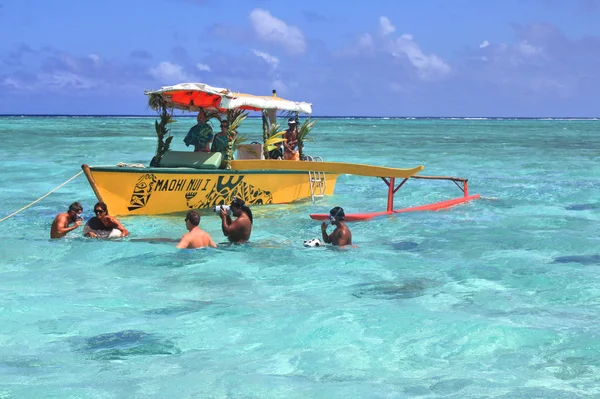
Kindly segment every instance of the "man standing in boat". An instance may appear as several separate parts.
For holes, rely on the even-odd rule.
[[[335,226],[335,229],[329,236],[326,231],[328,222],[324,221],[321,226],[322,235],[324,243],[330,243],[335,246],[341,246],[352,245],[352,235],[348,227],[345,223],[345,213],[342,207],[335,207],[330,210],[329,219],[330,224]]]
[[[283,142],[284,148],[283,160],[299,160],[299,153],[297,149],[298,143],[298,138],[297,121],[293,118],[289,118],[288,123],[288,128],[283,136],[287,140]]]
[[[195,249],[205,247],[218,247],[216,245],[208,233],[199,228],[200,218],[200,214],[195,210],[188,211],[185,220],[187,230],[188,228],[188,233],[184,234],[181,240],[177,246],[177,248],[184,249]]]
[[[207,123],[207,119],[205,114],[203,110],[200,110],[197,116],[197,124],[191,128],[184,139],[185,146],[194,145],[194,152],[210,152],[210,144],[213,139],[213,131],[211,126]]]
[[[52,224],[51,229],[50,236],[52,239],[64,237],[67,233],[71,231],[76,229],[82,225],[82,219],[80,215],[83,211],[82,205],[78,202],[73,202],[69,207],[67,212],[61,213],[56,216]],[[70,222],[75,224],[73,226],[69,226]]]
[[[231,214],[236,217],[236,220],[232,220],[226,209],[221,208],[220,215],[222,222],[222,229],[223,233],[231,243],[244,243],[248,241],[250,237],[252,228],[253,218],[250,208],[246,205],[244,200],[240,199],[234,197],[234,198],[230,206]]]

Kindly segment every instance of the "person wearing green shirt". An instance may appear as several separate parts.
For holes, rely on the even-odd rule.
[[[197,152],[201,151],[204,152],[210,152],[210,144],[213,139],[213,132],[211,126],[207,122],[206,116],[203,111],[199,111],[197,118],[197,124],[191,128],[184,139],[186,146],[194,145],[194,151]]]

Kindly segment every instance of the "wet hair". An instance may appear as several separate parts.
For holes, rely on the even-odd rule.
[[[98,208],[102,209],[106,214],[108,214],[108,210],[107,205],[103,202],[99,202],[94,205],[94,211]]]
[[[344,221],[345,217],[345,213],[342,207],[336,206],[329,211],[330,215],[340,221]]]
[[[78,202],[74,202],[69,206],[68,210],[77,213],[81,211],[82,213],[83,209],[82,205]]]
[[[253,218],[252,213],[249,207],[246,205],[244,200],[234,197],[233,201],[231,203],[230,207],[235,207],[240,209],[245,213],[247,214],[250,219],[251,223],[253,223]]]
[[[191,210],[187,212],[186,216],[186,220],[190,221],[190,223],[194,226],[198,226],[200,222],[200,214],[195,210]]]

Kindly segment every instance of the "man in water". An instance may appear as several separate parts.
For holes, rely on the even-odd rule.
[[[330,243],[335,246],[341,246],[352,245],[352,235],[348,227],[345,223],[345,214],[343,208],[339,207],[335,207],[330,210],[329,219],[330,224],[335,226],[335,229],[329,236],[326,231],[328,222],[324,221],[321,226],[322,235],[324,243]]]
[[[78,202],[73,202],[69,207],[67,212],[58,214],[55,218],[53,222],[51,227],[50,236],[52,239],[64,237],[67,233],[74,230],[82,225],[82,220],[81,215],[83,211],[82,205]],[[73,226],[69,226],[70,222],[75,224]]]
[[[213,134],[212,127],[207,123],[207,119],[205,113],[201,109],[197,116],[197,124],[191,128],[184,139],[184,143],[188,146],[191,144],[194,145],[194,152],[210,152],[210,144],[213,139]]]
[[[252,213],[249,207],[245,205],[245,201],[234,197],[234,198],[230,206],[231,214],[237,218],[234,222],[231,217],[223,207],[220,212],[220,216],[222,220],[222,229],[223,233],[231,243],[244,243],[249,240],[251,233],[253,220]]]
[[[289,118],[288,123],[288,128],[283,136],[287,140],[283,142],[284,149],[283,160],[299,160],[299,153],[297,149],[298,143],[298,133],[296,120],[293,118]]]
[[[185,219],[186,227],[189,232],[183,235],[181,240],[177,246],[177,248],[184,249],[195,249],[205,247],[218,247],[213,241],[208,233],[199,228],[200,218],[200,214],[195,210],[188,211]]]
[[[130,234],[128,231],[115,217],[109,215],[108,212],[107,205],[103,202],[97,202],[94,207],[94,212],[96,216],[90,219],[86,224],[84,231],[84,236],[95,238],[108,238],[113,230],[116,229],[120,231],[120,237],[124,237]]]

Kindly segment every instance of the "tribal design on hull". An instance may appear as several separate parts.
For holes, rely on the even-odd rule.
[[[159,178],[154,174],[149,173],[141,176],[135,184],[129,203],[128,210],[133,211],[143,208],[148,205],[151,194],[155,191],[160,195],[164,190],[172,195],[184,195],[186,202],[186,206],[191,209],[199,209],[208,208],[214,205],[230,204],[234,197],[242,199],[248,204],[273,204],[273,197],[270,191],[261,190],[245,182],[243,176],[219,176],[215,181],[211,178],[195,178],[189,179],[178,177]]]
[[[130,201],[130,205],[127,210],[131,211],[136,210],[145,207],[148,202],[152,192],[157,179],[154,174],[145,174],[140,177],[137,182],[134,188]]]
[[[273,198],[271,192],[262,190],[244,182],[244,176],[220,176],[217,180],[216,184],[210,192],[205,198],[195,202],[196,193],[186,193],[187,206],[192,209],[197,209],[208,208],[214,205],[230,204],[234,197],[242,199],[248,204],[260,205],[273,203]]]

